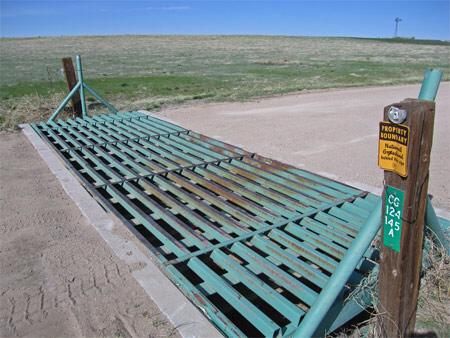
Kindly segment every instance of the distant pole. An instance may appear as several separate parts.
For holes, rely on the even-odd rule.
[[[396,17],[395,20],[395,28],[394,37],[398,37],[398,30],[399,22],[403,21],[402,20],[400,17]]]

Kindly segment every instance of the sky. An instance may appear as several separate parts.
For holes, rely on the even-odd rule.
[[[0,37],[59,36],[76,35],[161,34],[234,34],[312,36],[392,37],[394,33],[394,19],[400,16],[399,36],[432,39],[450,40],[450,0],[432,1],[406,0],[387,1],[371,0],[349,1],[217,1],[147,1],[99,0],[95,1],[79,0],[40,1],[36,0],[16,0],[12,1],[0,0]]]

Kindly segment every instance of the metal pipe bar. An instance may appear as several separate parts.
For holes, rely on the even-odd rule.
[[[91,118],[88,117],[83,120],[91,121],[94,123],[86,123],[85,125],[92,130],[95,130],[97,134],[102,135],[103,138],[107,139],[111,139],[112,141],[117,140],[121,141],[122,142],[132,142],[132,138],[126,137],[108,128],[108,127],[105,123],[101,123]]]
[[[292,180],[288,180],[272,172],[267,172],[257,167],[260,165],[252,166],[247,163],[241,162],[243,163],[236,163],[236,166],[239,166],[239,170],[244,170],[251,173],[251,177],[257,177],[265,179],[279,190],[285,194],[293,195],[300,199],[301,198],[305,199],[311,204],[309,205],[314,205],[322,200],[322,202],[333,200],[333,199],[348,196],[348,194],[345,195],[341,194],[335,194],[335,196],[331,196],[326,194],[318,193],[312,189],[306,188],[304,184],[299,184]],[[297,185],[299,187],[294,187]]]
[[[103,122],[105,126],[117,132],[121,135],[126,137],[129,138],[139,137],[141,134],[137,132],[132,128],[126,127],[123,126],[122,121],[116,120],[107,116],[101,115],[92,116],[95,121]],[[132,121],[132,119],[129,120]]]
[[[181,288],[184,293],[188,295],[195,304],[205,310],[209,317],[211,317],[221,330],[231,336],[243,336],[244,334],[225,316],[212,304],[207,299],[207,298],[197,291],[192,285],[178,270],[171,266],[166,269],[170,278]],[[74,154],[79,164],[85,162],[78,154]],[[114,208],[109,201],[105,200],[105,202],[113,211]],[[160,257],[161,261],[164,261],[164,256],[156,255]],[[75,170],[70,162],[66,163]],[[169,242],[173,243],[176,241],[171,241]]]
[[[115,107],[99,95],[95,90],[85,83],[83,83],[84,88],[88,90],[99,102],[106,106],[108,110],[112,113],[117,113],[118,111]]]
[[[80,84],[79,88],[80,94],[80,98],[82,109],[82,115],[83,117],[87,116],[87,110],[85,97],[84,88],[84,83],[82,67],[81,59],[80,55],[76,55],[76,64],[77,70],[78,80]]]
[[[123,120],[118,122],[114,122],[114,125],[128,131],[131,130],[136,133],[140,135],[144,134],[145,135],[151,135],[164,134],[171,133],[179,130],[173,129],[166,129],[150,128],[146,128],[139,125],[143,124],[141,125],[147,125],[138,121],[140,120],[130,120],[132,121]],[[115,121],[115,118],[111,120]]]
[[[254,174],[267,180],[272,184],[282,191],[286,193],[294,196],[298,199],[302,199],[308,202],[310,206],[320,205],[320,203],[327,203],[336,199],[343,198],[348,195],[333,196],[318,192],[314,190],[309,188],[303,184],[299,182],[291,181],[279,176],[272,172],[267,172],[263,170],[244,162],[236,163],[235,162],[235,166],[241,169],[245,170]]]
[[[166,144],[169,144],[175,147],[178,147],[183,146],[183,151],[184,151],[190,154],[203,158],[207,157],[212,159],[217,158],[217,159],[222,157],[224,156],[220,156],[217,152],[212,152],[204,149],[191,143],[188,143],[181,138],[176,136],[163,140]],[[179,142],[175,142],[176,139]]]
[[[120,180],[121,178],[120,176],[109,167],[105,165],[93,154],[86,149],[82,149],[81,151],[83,155],[84,155],[90,160],[100,169],[112,179],[115,180]],[[65,137],[65,139],[75,145],[79,145],[78,141],[74,140],[72,136],[67,133],[63,130],[61,130],[61,135]],[[76,153],[72,152],[71,154],[73,157]],[[58,126],[53,122],[50,123],[56,126]],[[105,157],[104,151],[102,155],[102,157]]]
[[[244,241],[254,236],[266,233],[271,230],[283,227],[290,223],[294,223],[304,218],[312,216],[321,211],[324,211],[350,200],[365,196],[366,192],[361,192],[360,194],[356,195],[351,198],[344,200],[337,201],[326,206],[316,209],[314,209],[308,212],[283,221],[281,221],[275,224],[265,226],[251,232],[246,233],[231,240],[227,241],[214,245],[210,246],[207,250],[200,250],[189,254],[181,259],[177,259],[171,260],[165,263],[165,265],[170,265],[176,264],[189,259],[193,257],[205,254],[213,250],[229,246],[235,243]]]
[[[193,144],[184,143],[179,141],[182,139],[175,137],[168,139],[161,140],[168,145],[181,150],[183,154],[189,154],[190,156],[194,156],[206,160],[211,160],[218,159],[224,156],[215,152],[211,152],[205,151],[201,148]],[[178,138],[178,143],[174,140]],[[239,155],[240,154],[235,154],[231,156]]]
[[[193,169],[199,166],[205,167],[211,164],[219,164],[224,161],[227,161],[235,159],[242,158],[242,156],[237,156],[235,157],[229,157],[211,161],[205,161],[198,163],[186,166],[181,166],[174,168],[170,169],[162,170],[158,172],[154,172],[147,174],[142,175],[138,175],[131,177],[123,179],[119,182],[115,182],[115,184],[121,184],[127,182],[133,181],[135,182],[141,179],[146,178],[152,178],[157,175],[166,175],[174,172],[181,173],[185,170],[189,169]],[[97,187],[102,187],[101,185]]]
[[[93,143],[94,144],[84,146],[85,148],[102,147],[112,144],[112,145],[116,145],[117,143],[121,143],[126,144],[130,141],[134,141],[137,142],[140,140],[144,140],[148,141],[149,139],[154,138],[158,139],[162,137],[168,137],[172,135],[179,135],[182,133],[187,133],[190,131],[181,131],[183,132],[179,131],[165,134],[161,134],[145,136],[137,137],[129,139],[121,140],[107,141],[109,142]],[[66,151],[80,150],[82,148],[73,147],[65,150]]]
[[[251,250],[247,250],[245,245],[239,242],[232,245],[229,250],[241,257],[250,264],[246,266],[255,273],[259,273],[260,270],[281,287],[289,291],[307,305],[310,306],[314,303],[318,295],[319,294],[289,274],[272,263],[265,260],[266,259],[255,252]]]
[[[311,190],[305,189],[305,185],[304,184],[300,184],[300,185],[296,182],[294,181],[289,181],[289,186],[296,185],[300,186],[302,190],[303,191],[312,191],[314,192],[314,190]],[[253,161],[250,157],[244,159],[244,162],[249,162],[256,163],[256,161]],[[339,195],[335,194],[336,197],[342,197],[343,195],[344,194]],[[192,141],[192,137],[190,140]],[[314,196],[315,193],[313,193]]]
[[[281,231],[277,229],[274,229],[267,233],[267,236],[273,240],[296,253],[301,255],[324,270],[332,274],[338,263],[336,260],[332,259],[328,256],[316,250],[316,248],[308,243],[299,240],[291,236],[285,232]]]
[[[308,191],[312,191],[312,197],[317,196],[317,191],[320,195],[324,194],[328,196],[333,197],[342,198],[348,195],[348,194],[313,181],[302,176],[294,174],[267,164],[259,160],[251,158],[253,159],[246,159],[245,162],[252,166],[281,177],[286,180],[291,184],[297,187],[302,191],[305,187]]]
[[[182,223],[177,220],[176,218],[170,217],[159,207],[151,203],[145,198],[145,194],[138,189],[128,185],[125,187],[128,192],[133,194],[142,203],[149,208],[153,206],[152,210],[155,215],[156,212],[156,216],[163,219],[185,236],[186,240],[190,240],[191,238],[200,240],[200,244],[202,240],[197,234],[184,228]],[[132,161],[127,161],[127,163],[135,168],[135,170],[142,170],[142,167],[141,167]],[[124,160],[127,160],[124,155],[121,155],[121,153],[113,149],[112,151],[115,155],[120,157]],[[200,248],[206,246],[208,242],[205,242],[205,244],[199,246]],[[196,243],[195,241],[190,244],[194,244],[198,245],[198,240]]]
[[[320,212],[322,213],[318,213],[315,217],[316,220],[321,222],[325,224],[332,224],[335,226],[340,228],[345,233],[353,237],[355,237],[359,231],[359,227],[356,226],[341,219],[334,215],[330,215],[329,213],[324,213]]]
[[[179,137],[174,137],[171,142],[175,142],[180,145],[184,147],[184,149],[190,149],[190,152],[197,154],[197,153],[202,155],[203,156],[208,156],[214,158],[219,158],[223,156],[232,156],[241,155],[236,153],[235,153],[231,155],[227,155],[222,152],[218,151],[213,151],[205,147],[204,147],[196,142],[189,142],[184,139],[185,138]]]
[[[200,167],[196,167],[194,171],[209,180],[213,182],[229,189],[229,190],[237,192],[237,193],[255,203],[261,205],[265,208],[276,212],[280,215],[291,217],[295,214],[299,214],[294,210],[296,209],[289,207],[291,206],[284,205],[275,200],[271,199],[265,195],[258,193],[243,186],[234,181],[223,176],[218,175],[211,171],[211,166],[204,169]]]
[[[421,100],[435,101],[438,90],[443,73],[440,69],[426,69],[425,73],[421,88],[419,94],[418,98]]]
[[[115,152],[115,155],[123,160],[125,164],[126,164],[131,167],[135,170],[141,175],[144,175],[152,173],[145,167],[136,162],[134,158],[130,157],[128,154],[124,154],[121,152]],[[75,125],[73,121],[69,120],[68,119],[68,124],[72,125],[77,131],[86,135],[92,139],[97,140],[101,139],[97,136],[97,135],[93,133],[86,127],[82,127],[76,124]],[[114,145],[108,145],[108,149],[113,149],[110,147],[116,147],[119,149],[121,148]]]
[[[221,199],[217,198],[217,196],[195,184],[194,184],[180,176],[170,173],[168,177],[169,178],[176,183],[194,193],[198,196],[207,201],[211,204],[216,206],[223,210],[231,216],[239,220],[249,226],[258,228],[261,223],[265,223],[264,220],[257,216],[254,216],[247,211],[243,209],[239,209]]]
[[[99,155],[105,160],[110,163],[111,166],[115,168],[121,172],[121,175],[128,176],[132,176],[136,175],[136,173],[126,167],[121,163],[112,157],[107,153],[100,148],[96,148],[92,149],[88,149],[94,151],[95,153]],[[65,122],[61,122],[61,124],[67,128],[72,135],[74,135],[80,139],[83,139],[82,135],[73,128],[66,123]],[[108,166],[106,166],[102,164],[102,168],[106,168]],[[122,179],[120,176],[119,180]]]
[[[154,170],[160,171],[166,169],[161,164],[149,161],[153,158],[157,158],[161,162],[165,163],[167,165],[172,165],[172,163],[160,157],[156,157],[155,154],[145,150],[141,147],[137,147],[131,139],[125,139],[129,142],[123,143],[112,143],[104,147],[109,147],[113,145],[132,157],[133,159],[137,160],[142,163]],[[111,136],[93,126],[86,123],[86,127],[90,130],[103,138],[107,139]],[[139,149],[139,154],[135,149]],[[143,154],[148,157],[143,157],[142,154]],[[100,129],[104,127],[100,126]],[[124,141],[122,138],[120,141]]]
[[[257,170],[251,171],[255,168],[249,168],[242,165],[242,161],[238,163],[233,163],[233,165],[229,165],[225,164],[221,166],[229,170],[233,174],[242,176],[249,180],[255,181],[257,183],[267,188],[276,190],[276,191],[292,198],[298,201],[307,206],[313,206],[311,207],[319,206],[323,203],[301,193],[295,190],[291,187],[278,182],[269,175],[263,174],[259,177]]]
[[[303,169],[299,169],[295,167],[288,164],[284,163],[265,157],[261,155],[255,155],[254,157],[255,159],[264,163],[274,165],[278,168],[283,170],[289,173],[292,173],[296,175],[301,176],[315,182],[334,189],[345,193],[352,194],[356,193],[360,190],[340,182],[336,181],[332,179],[322,177],[316,174]]]
[[[285,298],[280,296],[277,292],[272,289],[268,287],[263,283],[259,281],[260,287],[258,290],[263,287],[264,294],[260,294],[263,299],[269,299],[269,303],[270,304],[274,303],[270,301],[271,300],[278,300],[276,309],[286,307],[289,303]],[[164,219],[171,224],[174,225],[173,222],[177,225],[177,229],[181,228],[184,229],[183,225],[178,225],[179,221],[174,217],[167,214],[163,208],[159,208],[158,216]],[[205,246],[204,241],[202,241],[200,237],[196,243],[198,247]],[[257,286],[257,278],[248,276],[248,278],[253,279],[253,285]],[[134,193],[138,196],[142,196],[143,192],[135,189]],[[300,312],[296,306],[292,305],[291,311],[295,310],[296,313]],[[189,234],[193,235],[197,234],[192,231],[188,231],[188,233],[184,233],[185,237]],[[145,203],[146,199],[141,197],[139,200],[143,203]],[[246,269],[241,268],[240,272],[242,273]],[[297,323],[300,317],[296,314],[298,318],[296,319]],[[150,207],[150,205],[146,202],[146,206]],[[198,238],[198,234],[194,238]],[[156,211],[152,208],[153,212]],[[225,254],[221,257],[226,256]],[[293,316],[288,316],[288,318]],[[154,205],[154,203],[150,203]],[[172,222],[169,221],[172,220]]]
[[[183,176],[184,176],[198,183],[204,187],[215,193],[217,193],[221,196],[245,209],[247,209],[251,212],[258,216],[263,218],[267,221],[273,222],[280,219],[282,215],[278,213],[272,211],[266,208],[264,208],[252,201],[244,198],[237,194],[236,195],[236,191],[231,190],[227,187],[221,186],[211,181],[206,179],[192,170],[187,171],[183,171]]]
[[[158,123],[160,122],[156,119],[151,117],[149,117],[145,120],[139,121],[132,121],[137,123],[136,124],[142,128],[154,131],[158,133],[167,133],[175,131],[179,131],[186,130],[186,129],[181,127],[170,124],[169,125]]]
[[[289,205],[297,211],[302,213],[310,209],[307,205],[285,194],[283,194],[275,190],[268,187],[263,186],[254,181],[250,180],[238,175],[235,175],[226,168],[224,168],[221,166],[210,166],[207,170],[211,171],[217,175],[233,181],[251,191],[254,191],[263,196],[267,196],[276,201],[285,205]]]
[[[117,156],[120,156],[120,153],[117,153],[117,152],[113,150],[114,154],[115,152]],[[80,136],[75,133],[77,132],[75,132],[70,128],[69,128],[75,135]],[[110,159],[106,159],[110,162],[115,162]],[[122,169],[118,166],[116,167],[120,170]],[[125,169],[125,173],[127,170],[128,169]]]
[[[75,94],[80,87],[81,87],[81,83],[79,82],[78,82],[67,95],[60,104],[55,111],[47,121],[47,123],[52,122],[59,114],[65,107],[67,104]]]
[[[208,160],[207,158],[195,156],[191,154],[184,153],[183,151],[177,149],[172,145],[165,142],[169,139],[161,139],[159,140],[151,139],[148,141],[143,141],[144,143],[149,145],[152,147],[157,146],[169,152],[174,154],[183,159],[187,161],[184,165],[198,163],[203,161]],[[106,122],[106,125],[111,128],[116,130],[120,133],[116,125],[112,125],[111,123]],[[122,129],[123,134],[131,138],[130,134]]]
[[[90,120],[94,121],[93,123],[97,124],[98,123],[105,124],[105,123],[110,121],[115,123],[116,122],[126,121],[145,120],[149,118],[148,116],[144,114],[136,116],[130,117],[120,112],[118,112],[113,119],[113,115],[108,115],[108,120],[104,119],[99,120],[94,118],[96,118],[100,115],[96,115],[90,118]],[[127,116],[125,117],[119,117],[121,116]]]
[[[211,259],[219,266],[230,273],[235,279],[235,280],[243,283],[257,295],[266,302],[272,306],[285,317],[291,321],[294,325],[298,325],[301,317],[306,313],[299,308],[262,281],[254,274],[247,269],[238,264],[226,254],[219,250],[214,250],[211,255]]]
[[[172,153],[181,156],[188,157],[188,160],[184,164],[186,165],[199,162],[199,160],[189,155],[184,154],[179,150],[178,150],[173,147],[169,146],[165,143],[160,140],[150,139],[147,141],[141,141],[142,145],[150,147],[152,151],[159,151],[154,147],[159,147],[157,148],[162,149],[167,153],[163,153],[165,157],[173,159]],[[123,135],[125,135],[129,138],[133,138],[133,135],[131,135],[127,132],[123,130],[118,129],[116,125],[112,125],[110,122],[105,122],[105,125]]]
[[[96,182],[102,182],[103,178],[94,170],[93,169],[86,161],[77,155],[75,155],[79,158],[77,158],[77,162],[83,167],[87,174]],[[49,137],[53,138],[59,145],[63,147],[66,143],[66,142],[53,132],[54,131],[50,129],[46,131],[49,135]],[[56,147],[51,141],[50,144],[51,144]]]
[[[148,126],[150,125],[141,122],[137,120],[132,120],[134,121],[121,121],[120,124],[121,124],[126,128],[130,128],[135,129],[139,131],[143,134],[148,134],[152,135],[159,134],[171,134],[177,132],[179,133],[183,131],[181,131],[176,129],[166,129],[152,128]],[[183,132],[185,131],[184,129]]]
[[[143,123],[147,123],[147,121],[151,121],[153,125],[156,124],[162,128],[162,127],[171,129],[182,130],[186,130],[186,128],[180,126],[162,119],[153,116],[148,114],[143,114],[148,117],[147,118],[147,119],[142,121]],[[137,114],[142,114],[144,113],[136,112],[126,112],[125,114],[128,116],[134,116]]]
[[[216,145],[210,143],[206,141],[204,136],[195,132],[191,131],[190,135],[180,135],[184,142],[184,143],[189,142],[197,145],[208,151],[209,151],[221,154],[225,156],[234,156],[239,154],[251,157],[254,153],[230,150],[221,146]]]
[[[358,264],[361,258],[374,239],[380,227],[381,223],[382,201],[380,200],[357,236],[336,270],[330,278],[323,292],[320,293],[314,305],[309,310],[292,337],[296,338],[305,338],[313,336],[321,323],[326,314],[331,307],[342,290],[342,286],[346,283]]]
[[[218,237],[216,236],[214,237],[220,239],[218,240],[223,240],[223,234],[222,237]],[[161,198],[161,195],[158,195],[158,198]],[[300,274],[302,274],[302,271],[299,271]],[[228,238],[231,236],[227,236]],[[147,187],[147,185],[144,186]],[[182,197],[183,199],[185,198],[183,197]],[[171,207],[173,207],[172,204]]]
[[[332,208],[329,212],[328,211],[329,215],[334,216],[341,219],[342,220],[346,221],[348,224],[352,224],[356,229],[360,229],[360,227],[364,224],[365,220],[361,218],[356,215],[340,209],[341,208]]]
[[[351,237],[340,229],[331,225],[326,225],[311,218],[301,220],[300,224],[309,230],[313,231],[321,236],[325,237],[329,240],[333,241],[346,248],[350,247],[353,238]]]
[[[276,323],[275,323],[261,311],[231,287],[226,282],[195,257],[186,264],[197,273],[203,280],[207,281],[224,300],[231,305],[240,313],[246,317],[252,317],[252,323],[264,336],[275,337],[280,329]]]
[[[174,141],[170,140],[166,140],[165,139],[166,143],[177,144]],[[195,155],[200,156],[204,156],[205,152],[203,150],[202,154],[200,154],[196,152],[195,153],[194,151]],[[191,148],[191,149],[193,148],[191,144],[185,144],[186,146],[186,148]],[[217,153],[213,153],[211,152],[208,154],[205,155],[215,154]],[[201,152],[201,150],[197,148],[197,149],[194,150],[200,150]],[[149,121],[145,122],[148,123],[149,123]],[[181,138],[176,138],[179,139]]]
[[[219,235],[219,239],[222,239],[223,238],[223,234],[221,235]],[[160,195],[159,193],[158,198],[161,198],[161,194]],[[229,235],[225,235],[229,238],[231,237]],[[247,247],[246,250],[249,250]],[[146,186],[147,188],[147,185]],[[153,194],[153,191],[152,192]],[[188,213],[189,215],[189,212]]]
[[[196,227],[200,228],[202,231],[210,237],[220,241],[232,238],[227,232],[220,227],[216,225],[206,218],[201,216],[172,196],[168,192],[176,189],[168,180],[161,178],[156,178],[154,182],[146,180],[139,182],[139,186],[143,188],[147,192],[158,198],[163,203],[169,207],[174,214],[182,215],[187,220]],[[189,199],[182,196],[179,197],[185,199],[189,202]],[[167,189],[167,192],[165,190],[158,188],[161,187]]]
[[[292,223],[287,224],[284,229],[291,234],[305,242],[307,242],[316,248],[319,248],[327,253],[331,256],[341,259],[345,254],[346,250],[342,247],[333,243],[332,241],[327,239],[322,236],[317,236],[309,231],[303,228],[301,223],[298,224],[290,222]]]
[[[258,235],[251,238],[250,242],[257,248],[270,255],[266,258],[277,265],[285,264],[285,265],[322,289],[328,280],[328,276],[326,275],[317,268],[315,268],[301,260],[296,256],[300,254],[289,251],[283,249],[269,238],[265,239],[262,235]]]
[[[194,271],[206,280],[213,278],[215,287],[219,284],[220,287],[215,290],[221,294],[225,294],[228,296],[227,301],[231,301],[237,311],[241,312],[251,310],[258,315],[261,320],[257,326],[261,331],[266,333],[278,330],[278,327],[267,317],[249,302],[240,296],[232,289],[223,283],[221,279],[217,278],[214,272],[208,268],[200,261],[195,258],[188,262],[188,266],[194,269]],[[176,240],[158,225],[149,217],[144,214],[135,207],[131,206],[120,192],[113,187],[108,185],[106,189],[109,193],[113,193],[114,198],[123,204],[128,206],[127,210],[132,213],[135,218],[142,224],[151,223],[152,233],[154,233],[157,228],[157,237],[166,245],[171,245],[171,251],[175,253],[183,251],[187,252],[186,249],[182,249],[181,243]],[[203,271],[207,271],[209,273],[202,274]],[[139,193],[136,189],[133,193]],[[140,199],[142,203],[145,199]],[[128,184],[127,187],[131,187]],[[236,306],[237,303],[240,306]]]

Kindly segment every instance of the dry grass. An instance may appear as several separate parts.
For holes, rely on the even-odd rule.
[[[22,123],[32,120],[30,116],[39,117],[42,106],[52,106],[55,94],[62,95],[66,90],[61,72],[61,57],[82,54],[85,76],[89,84],[120,108],[158,109],[163,105],[197,100],[216,101],[242,101],[251,98],[314,89],[417,83],[421,81],[425,67],[438,67],[444,70],[445,79],[450,79],[450,45],[405,43],[346,38],[328,38],[249,36],[103,36],[99,37],[69,37],[14,39],[0,39],[0,121],[0,125],[8,129],[14,126],[14,122]],[[37,109],[30,103],[37,102]],[[135,102],[131,105],[124,106],[128,102]],[[31,111],[21,109],[30,107]]]
[[[440,337],[445,338],[450,337],[450,258],[443,247],[430,231],[425,238],[425,244],[426,250],[424,253],[423,264],[426,268],[422,277],[420,286],[416,319],[415,337]],[[381,328],[380,319],[383,312],[379,305],[376,291],[376,285],[377,279],[376,274],[367,277],[359,287],[370,292],[373,300],[372,304],[374,309],[370,314],[370,318],[366,321],[359,323],[345,332],[341,332],[337,337],[342,338],[346,337],[351,338],[363,337],[370,338],[384,337]]]
[[[12,100],[4,101],[2,105],[0,105],[0,130],[7,131],[12,131],[17,130],[19,123],[27,123],[35,121],[41,121],[47,119],[60,103],[64,96],[61,92],[47,97],[43,97],[37,94],[33,95],[27,95],[22,97],[21,100]]]
[[[440,337],[450,337],[450,258],[443,247],[428,239],[425,246],[428,246],[428,254],[426,257],[430,266],[421,280],[421,286],[419,296],[419,300],[416,323],[416,328],[434,330]]]

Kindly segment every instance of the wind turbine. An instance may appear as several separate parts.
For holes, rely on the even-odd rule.
[[[394,37],[398,37],[398,26],[400,21],[401,23],[402,19],[400,17],[396,17],[394,21],[395,21],[395,30]]]

